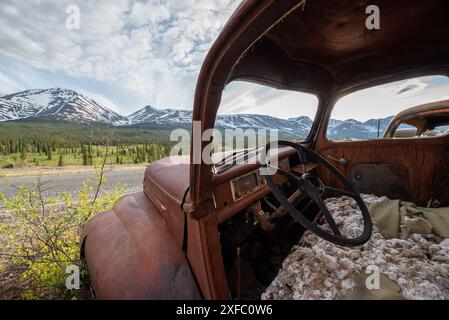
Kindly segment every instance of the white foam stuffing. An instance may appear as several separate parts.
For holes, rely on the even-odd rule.
[[[277,299],[342,299],[347,292],[356,286],[355,277],[359,272],[364,272],[368,266],[377,266],[379,270],[399,285],[403,297],[407,299],[449,299],[449,239],[444,239],[435,235],[413,235],[407,239],[385,239],[374,225],[371,240],[359,248],[345,248],[328,242],[309,232],[304,235],[300,245],[295,246],[290,254],[284,261],[281,269],[274,280],[262,295],[262,300]],[[343,235],[353,238],[361,234],[363,227],[363,222],[361,214],[355,201],[347,197],[327,199],[326,203]],[[368,207],[376,202],[388,200],[387,198],[370,195],[361,195]]]

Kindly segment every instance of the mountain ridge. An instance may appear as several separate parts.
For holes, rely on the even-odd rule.
[[[73,90],[58,88],[52,88],[48,89],[31,89],[4,96],[0,98],[0,121],[7,121],[31,118],[45,118],[51,120],[64,120],[73,122],[86,124],[95,123],[101,123],[117,125],[121,125],[126,124],[127,118],[120,115],[106,107],[102,106],[94,100]]]
[[[161,109],[148,105],[127,116],[123,116],[101,105],[94,100],[73,90],[60,88],[51,88],[49,89],[31,89],[0,97],[0,122],[19,120],[50,120],[67,121],[82,124],[103,124],[117,126],[156,126],[161,128],[170,129],[182,126],[187,127],[191,125],[192,111],[179,109]],[[280,134],[291,136],[306,136],[309,132],[313,122],[309,117],[303,116],[286,119],[282,119],[266,115],[256,114],[236,114],[222,115],[218,114],[215,127],[223,129],[257,129],[278,130]],[[359,139],[376,137],[378,133],[378,125],[380,120],[380,135],[384,132],[392,117],[381,119],[370,119],[364,122],[352,119],[342,120],[330,119],[328,132],[331,138],[352,138]]]

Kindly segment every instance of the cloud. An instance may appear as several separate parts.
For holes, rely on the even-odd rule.
[[[151,104],[163,107],[191,107],[193,98],[195,81],[205,55],[227,20],[239,3],[239,0],[188,0],[184,1],[172,0],[148,1],[126,0],[58,0],[24,1],[2,0],[0,11],[0,68],[4,60],[10,60],[39,70],[62,74],[74,78],[88,78],[118,88]],[[67,15],[65,9],[72,4],[76,4],[80,10],[80,30],[70,30],[65,27]]]
[[[19,85],[18,83],[11,79],[1,72],[0,73],[0,97],[11,93],[20,91],[24,89],[24,88]]]
[[[171,15],[166,6],[161,4],[151,3],[147,3],[136,2],[132,6],[130,17],[132,22],[137,26],[141,26],[149,24],[153,24],[161,22],[169,19]]]
[[[3,14],[5,14],[11,16],[17,17],[19,14],[19,12],[16,7],[13,6],[8,4],[3,4],[0,10]]]
[[[422,79],[417,78],[404,81],[400,82],[398,86],[395,89],[395,94],[398,95],[402,95],[407,94],[407,96],[415,94],[425,89],[428,85],[428,83],[423,82]]]
[[[311,94],[301,92],[286,90],[280,90],[258,84],[240,81],[236,81],[229,84],[224,91],[221,104],[218,113],[221,114],[262,114],[284,119],[292,118],[300,116],[307,116],[313,119],[316,114],[318,103],[317,97]]]

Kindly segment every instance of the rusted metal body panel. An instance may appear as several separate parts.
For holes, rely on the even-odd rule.
[[[198,284],[205,299],[217,299],[221,300],[230,298],[225,275],[224,266],[221,251],[221,247],[218,229],[218,221],[216,215],[209,215],[199,219],[188,216],[187,225],[188,234],[187,247],[187,256],[190,262],[191,267],[196,277]]]
[[[392,199],[410,200],[410,179],[408,170],[405,166],[398,164],[378,163],[362,163],[354,165],[351,169],[351,182],[358,192],[362,193],[373,194],[380,196],[386,196]]]
[[[175,156],[153,162],[147,168],[145,172],[143,187],[144,192],[147,197],[158,209],[166,223],[168,229],[172,236],[175,240],[178,247],[181,248],[184,240],[185,216],[182,207],[186,194],[189,188],[189,170],[189,157],[185,156]]]
[[[90,221],[84,231],[82,252],[88,264],[91,279],[97,299],[200,299],[201,295],[198,289],[184,253],[169,231],[166,223],[158,209],[143,193],[137,193],[122,198],[111,211],[99,214]]]
[[[428,200],[436,196],[440,190],[443,183],[449,173],[449,168],[446,158],[446,153],[449,149],[449,136],[444,136],[427,139],[390,139],[363,141],[333,142],[326,139],[324,130],[320,134],[321,138],[316,147],[319,153],[326,157],[331,156],[338,159],[343,158],[349,162],[346,166],[333,162],[350,180],[351,176],[352,166],[363,163],[392,164],[397,164],[406,167],[409,173],[410,185],[409,199],[414,202],[424,207]],[[319,173],[324,183],[328,185],[339,185],[337,181],[326,171],[319,168]]]

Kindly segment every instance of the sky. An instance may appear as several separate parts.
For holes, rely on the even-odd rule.
[[[208,50],[228,19],[240,2],[239,0],[169,0],[143,1],[119,0],[0,0],[0,96],[27,89],[61,87],[76,90],[121,113],[127,115],[147,105],[163,108],[178,108],[191,109],[195,84],[202,62]],[[73,12],[67,8],[74,3],[79,9],[79,29],[73,29]]]
[[[373,87],[350,94],[340,99],[334,107],[331,117],[338,120],[355,119],[361,121],[366,121],[370,119],[375,119],[384,118],[395,115],[404,110],[422,104],[449,99],[449,78],[445,76],[427,76],[425,77],[415,78],[391,83]]]
[[[435,101],[449,99],[449,78],[445,76],[428,76],[424,77],[402,80],[354,92],[338,100],[333,110],[331,117],[340,120],[354,119],[360,121],[364,121],[392,116],[410,107]],[[235,82],[228,85],[224,92],[219,113],[244,113],[263,114],[285,119],[304,116],[314,119],[318,103],[317,97],[311,94],[292,91],[279,90],[251,83]]]
[[[154,0],[150,1],[122,0],[0,0],[0,96],[28,89],[42,89],[56,87],[72,89],[87,95],[106,107],[126,116],[148,105],[159,108],[192,109],[195,85],[201,65],[209,49],[226,22],[241,0]],[[341,120],[350,118],[361,120],[391,116],[409,106],[449,97],[449,82],[440,77],[427,77],[389,84],[352,94],[344,98],[337,104],[332,117]],[[253,113],[264,114],[286,119],[305,115],[313,118],[316,112],[317,98],[310,94],[272,89],[251,83],[236,82],[228,85],[225,89],[219,113]],[[79,28],[67,28],[67,21],[72,22],[73,11],[68,10],[73,4],[79,9]]]

